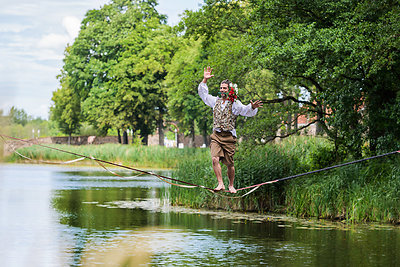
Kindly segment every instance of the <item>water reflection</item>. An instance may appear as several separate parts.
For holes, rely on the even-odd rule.
[[[283,216],[230,213],[219,211],[192,210],[179,207],[172,207],[159,199],[165,185],[153,177],[143,176],[126,179],[115,178],[97,170],[90,175],[92,169],[39,166],[13,165],[0,165],[0,237],[7,242],[0,242],[0,258],[3,266],[91,266],[110,263],[131,266],[148,263],[153,266],[168,265],[218,266],[222,265],[255,266],[395,266],[400,259],[400,235],[398,227],[384,226],[346,226],[336,223],[293,219]]]

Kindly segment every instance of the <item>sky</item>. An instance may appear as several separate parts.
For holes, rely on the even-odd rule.
[[[81,21],[89,9],[98,9],[105,4],[109,3],[109,0],[0,0],[0,110],[7,114],[12,106],[26,111],[28,115],[48,119],[51,103],[52,92],[59,88],[59,82],[56,77],[62,67],[65,47],[73,42],[78,35]],[[196,10],[200,7],[204,0],[158,0],[159,4],[157,8],[159,13],[168,15],[168,25],[176,25],[180,19],[179,15],[185,10]]]

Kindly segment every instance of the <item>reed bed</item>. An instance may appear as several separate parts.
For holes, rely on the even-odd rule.
[[[104,160],[122,164],[135,167],[154,168],[174,168],[183,158],[192,158],[199,154],[209,153],[209,151],[205,149],[195,148],[186,148],[182,149],[176,148],[169,148],[158,146],[142,146],[111,144],[104,144],[102,145],[85,145],[81,146],[61,145],[48,145],[56,148],[73,152],[79,154]],[[73,155],[50,149],[35,145],[33,146],[21,148],[16,151],[32,159],[37,162],[41,160],[50,161],[66,161],[79,158]],[[27,161],[16,154],[13,154],[5,160],[9,162],[22,162]],[[78,164],[97,164],[92,161],[82,161]]]
[[[393,155],[388,157],[347,166],[313,175],[306,176],[270,185],[264,185],[253,193],[241,199],[229,199],[220,197],[201,189],[188,189],[172,187],[169,194],[169,198],[174,204],[190,206],[196,208],[206,208],[266,212],[280,212],[299,217],[313,217],[329,219],[352,223],[365,222],[400,223],[400,155]],[[334,146],[323,138],[305,137],[294,137],[275,144],[269,144],[263,147],[249,147],[244,144],[239,145],[235,158],[236,175],[235,186],[238,188],[329,166],[340,162],[351,161],[345,154],[334,150]],[[205,154],[200,157],[181,161],[174,172],[174,177],[181,178],[196,184],[201,184],[212,188],[216,186],[217,182],[211,166],[210,156]],[[223,167],[225,185],[229,184],[226,174],[226,168]]]
[[[300,178],[291,182],[286,188],[285,206],[288,214],[301,217],[311,217],[326,218],[350,222],[371,222],[369,221],[392,223],[400,223],[400,159],[395,155],[388,158],[354,165],[308,177]]]

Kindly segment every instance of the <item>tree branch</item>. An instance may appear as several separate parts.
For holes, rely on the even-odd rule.
[[[306,128],[320,120],[315,119],[317,120],[314,120],[306,125],[303,126],[294,131],[291,132],[284,135],[277,135],[269,137],[269,139],[265,141],[268,142],[275,140],[277,138],[285,138],[297,133],[298,132]]]
[[[307,104],[308,105],[312,106],[316,108],[317,106],[317,105],[311,102],[307,101],[299,100],[292,96],[286,96],[282,98],[267,100],[263,99],[259,99],[264,103],[269,104],[276,103],[280,103],[289,100],[293,101],[297,103]]]
[[[323,91],[323,89],[318,82],[311,78],[312,77],[308,77],[301,75],[294,75],[293,77],[297,78],[301,78],[309,81],[315,86],[316,86],[317,90],[318,88],[321,93]]]

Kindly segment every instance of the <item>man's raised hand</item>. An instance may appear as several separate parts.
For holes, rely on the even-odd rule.
[[[255,109],[259,107],[262,107],[263,105],[262,101],[258,100],[257,99],[254,103],[252,100],[250,100],[252,108]]]
[[[204,68],[204,74],[203,83],[206,83],[208,79],[209,79],[215,75],[211,74],[212,72],[212,68],[208,66],[207,68]]]

